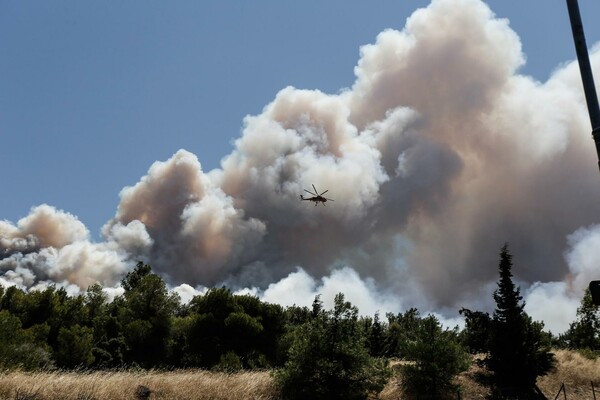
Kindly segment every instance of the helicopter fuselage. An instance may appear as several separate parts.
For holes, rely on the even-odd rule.
[[[331,199],[326,198],[322,195],[329,191],[327,190],[323,191],[325,192],[320,193],[318,192],[313,184],[312,186],[314,190],[314,193],[308,190],[304,189],[305,192],[309,193],[313,197],[304,197],[303,195],[299,195],[301,200],[310,201],[314,202],[316,207],[319,203],[322,203],[325,207],[325,203],[329,200],[330,201],[334,201]]]
[[[326,201],[329,200],[321,196],[307,197],[302,196],[304,195],[300,195],[301,200],[306,201],[311,201],[315,203],[315,206],[317,206],[319,202],[323,203],[324,206]]]

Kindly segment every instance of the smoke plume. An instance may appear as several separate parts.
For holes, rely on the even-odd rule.
[[[245,288],[271,302],[309,304],[316,292],[344,291],[364,312],[397,311],[412,306],[444,313],[462,306],[489,309],[500,247],[508,241],[515,263],[514,271],[528,302],[527,310],[556,332],[567,328],[583,290],[600,263],[600,185],[578,69],[574,61],[560,68],[544,83],[518,73],[525,60],[518,35],[480,0],[434,0],[428,7],[415,11],[401,31],[389,29],[379,34],[374,43],[361,47],[353,86],[336,94],[286,87],[258,114],[244,118],[242,134],[216,170],[205,172],[195,155],[182,149],[165,162],[155,162],[137,184],[122,190],[116,214],[103,228],[103,242],[91,243],[86,227],[72,215],[45,205],[33,208],[29,215],[16,223],[0,222],[0,283],[31,287],[52,281],[84,288],[95,281],[113,287],[139,258],[150,263],[185,299],[209,286],[226,283],[235,289]],[[313,184],[333,200],[326,207],[299,200],[299,195]],[[594,50],[591,55],[594,70],[600,72],[600,54]]]

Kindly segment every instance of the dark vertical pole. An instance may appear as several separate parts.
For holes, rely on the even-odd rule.
[[[584,32],[577,0],[567,0],[567,4],[574,41],[587,104],[588,111],[592,127],[592,134],[595,144],[599,160],[599,168],[600,166],[600,108],[596,92],[593,75],[590,63]]]

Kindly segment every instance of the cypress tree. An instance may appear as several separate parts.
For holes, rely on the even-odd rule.
[[[493,296],[496,303],[496,308],[493,315],[489,356],[486,363],[492,375],[492,392],[494,398],[508,398],[531,399],[540,398],[536,383],[537,377],[546,374],[553,368],[554,362],[553,354],[549,350],[549,343],[545,342],[542,330],[543,324],[533,321],[524,311],[524,304],[519,288],[515,286],[512,280],[512,256],[508,250],[508,244],[502,247],[500,254],[498,287]]]

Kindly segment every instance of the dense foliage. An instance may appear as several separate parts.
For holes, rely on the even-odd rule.
[[[196,296],[189,305],[182,305],[177,294],[169,294],[165,282],[145,264],[140,263],[120,282],[125,292],[109,303],[100,285],[92,285],[84,295],[72,297],[63,289],[51,286],[43,290],[26,293],[15,287],[0,290],[0,364],[5,368],[37,369],[42,367],[77,368],[107,368],[137,366],[145,368],[168,367],[196,367],[226,369],[265,367],[275,365],[283,358],[278,352],[279,341],[284,331],[285,318],[283,307],[262,302],[254,296],[235,296],[226,288],[210,289],[204,296]]]

